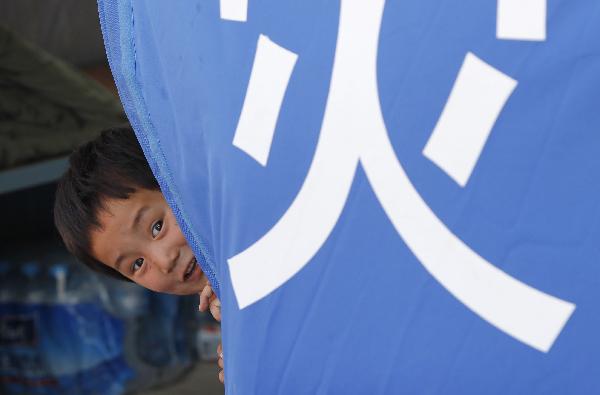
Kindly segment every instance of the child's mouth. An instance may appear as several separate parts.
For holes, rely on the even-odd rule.
[[[197,261],[196,258],[193,258],[189,264],[184,274],[184,276],[183,280],[185,281],[193,274],[196,269],[197,265]]]

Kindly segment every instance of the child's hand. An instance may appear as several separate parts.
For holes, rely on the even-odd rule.
[[[217,322],[221,322],[221,303],[220,301],[213,292],[211,286],[207,284],[204,288],[200,294],[200,299],[199,310],[203,312],[209,309],[211,314]]]
[[[219,300],[213,292],[210,285],[206,285],[200,294],[200,298],[199,311],[205,311],[209,309],[211,314],[214,318],[216,320],[220,322],[221,320],[221,304]],[[222,349],[222,345],[219,343],[217,350],[218,355],[218,359],[217,363],[220,370],[218,374],[219,381],[224,384],[224,366]]]

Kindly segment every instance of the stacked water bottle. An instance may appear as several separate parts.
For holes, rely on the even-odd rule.
[[[149,292],[135,285],[97,275],[78,264],[65,252],[53,248],[36,259],[13,258],[0,261],[0,394],[98,394],[115,395],[141,389],[170,380],[180,374],[194,363],[194,334],[188,335],[187,329],[197,324],[198,317],[192,301]]]

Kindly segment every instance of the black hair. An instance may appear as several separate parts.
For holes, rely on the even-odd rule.
[[[132,281],[116,270],[102,263],[91,255],[91,230],[102,228],[97,216],[102,209],[107,199],[127,199],[138,189],[159,190],[159,186],[153,174],[131,127],[126,126],[105,130],[95,139],[78,147],[70,156],[69,167],[58,183],[56,192],[54,208],[54,219],[56,227],[67,249],[78,259],[93,270],[121,280]]]

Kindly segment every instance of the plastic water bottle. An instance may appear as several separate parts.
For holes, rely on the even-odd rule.
[[[142,318],[139,332],[137,336],[137,342],[138,356],[145,362],[152,366],[164,368],[173,363],[175,354],[173,336],[173,330],[174,322],[177,310],[177,297],[172,295],[168,295],[153,293],[149,294],[151,302],[151,314]]]
[[[53,339],[48,355],[52,368],[52,374],[62,385],[61,390],[71,393],[86,393],[119,394],[123,392],[125,383],[129,380],[133,373],[123,358],[123,326],[121,321],[116,319],[104,310],[100,301],[99,290],[102,289],[95,274],[79,265],[71,265],[66,258],[50,266],[49,272],[53,281],[52,288],[55,296],[47,314],[54,317],[46,327],[47,334]]]
[[[49,273],[50,277],[54,280],[54,290],[53,294],[54,296],[54,300],[59,303],[63,303],[67,300],[66,291],[66,285],[68,269],[66,264],[62,263],[58,263],[53,265],[49,269]]]
[[[139,317],[148,313],[149,309],[149,299],[146,290],[136,284],[109,278],[99,278],[99,284],[101,297],[104,308],[112,314],[124,320],[130,320]]]
[[[38,262],[34,261],[28,261],[20,265],[20,268],[26,282],[22,288],[23,294],[19,301],[29,304],[40,304],[46,301],[47,295],[44,288],[40,286],[40,266]]]
[[[96,303],[100,304],[100,296],[99,285],[95,274],[81,265],[69,265],[66,281],[66,297],[68,302],[73,303]]]

